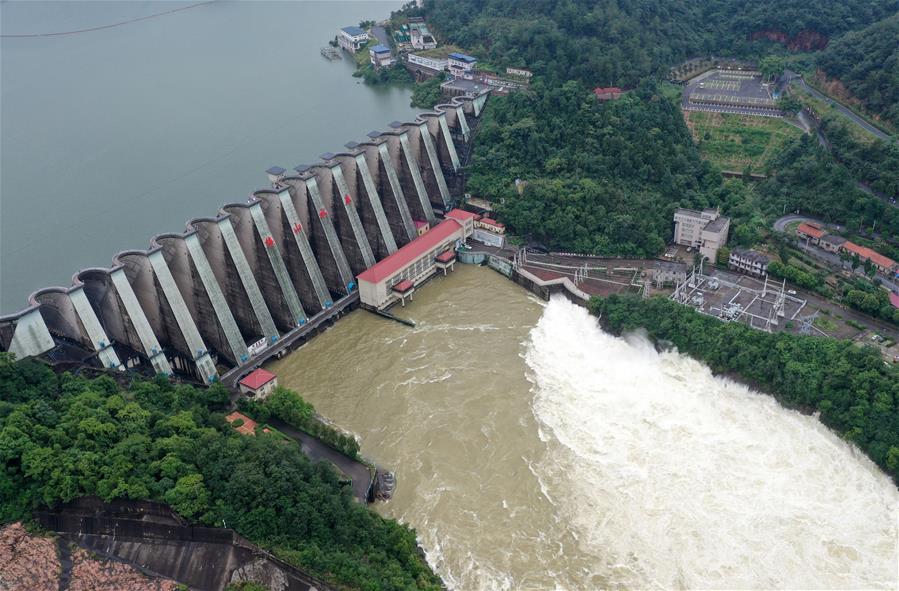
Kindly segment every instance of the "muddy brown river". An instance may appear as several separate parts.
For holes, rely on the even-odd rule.
[[[374,508],[415,527],[431,564],[452,589],[715,588],[895,588],[897,584],[897,489],[869,460],[828,431],[816,419],[781,408],[773,399],[712,375],[704,366],[675,352],[659,354],[639,335],[621,339],[602,332],[584,310],[560,299],[546,304],[490,269],[459,265],[448,278],[437,278],[415,293],[415,303],[393,311],[418,323],[415,329],[357,310],[292,355],[270,366],[283,384],[297,390],[323,414],[360,437],[364,454],[397,473],[395,498]]]

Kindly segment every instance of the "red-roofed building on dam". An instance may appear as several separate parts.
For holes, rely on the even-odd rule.
[[[277,379],[276,375],[260,367],[239,381],[239,389],[241,393],[256,398],[266,398],[277,386]]]
[[[378,309],[383,309],[399,301],[404,304],[407,297],[411,297],[415,287],[425,281],[440,269],[452,268],[455,258],[454,249],[473,234],[476,214],[455,208],[446,214],[446,219],[395,252],[358,275],[358,288],[362,304]]]

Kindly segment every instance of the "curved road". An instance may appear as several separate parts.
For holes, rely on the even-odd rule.
[[[824,101],[831,105],[845,117],[850,120],[858,126],[880,139],[888,142],[892,139],[890,135],[873,126],[864,119],[847,107],[823,94],[814,88],[808,85],[800,75],[789,70],[785,70],[784,75],[789,83],[798,82],[799,86],[817,99]]]

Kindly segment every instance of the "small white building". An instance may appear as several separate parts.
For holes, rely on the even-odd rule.
[[[395,61],[392,55],[390,48],[382,44],[379,44],[369,49],[370,59],[371,64],[376,68],[387,67],[392,65]]]
[[[447,58],[432,58],[410,53],[407,56],[407,63],[432,70],[436,73],[444,72],[447,68],[448,62]]]
[[[264,369],[260,368],[255,370],[240,380],[238,384],[241,393],[254,398],[263,399],[269,396],[277,386],[278,384],[276,375]]]
[[[768,266],[770,262],[770,258],[765,254],[752,250],[746,250],[736,249],[730,252],[728,263],[730,269],[746,274],[757,277],[766,277]]]
[[[338,36],[338,43],[340,47],[354,54],[358,52],[369,40],[368,34],[361,28],[357,26],[348,26],[340,29]]]
[[[526,78],[530,78],[534,75],[531,71],[523,68],[516,68],[508,67],[505,72],[509,75],[519,76]]]
[[[437,47],[437,41],[424,23],[410,23],[410,42],[414,49],[423,50],[433,49]]]
[[[472,79],[475,66],[477,62],[476,58],[468,55],[454,52],[449,54],[448,59],[448,68],[451,74],[457,78]]]

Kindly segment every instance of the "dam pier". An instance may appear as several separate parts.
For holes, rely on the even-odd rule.
[[[189,219],[183,232],[156,234],[147,249],[121,251],[112,258],[112,266],[83,269],[74,274],[71,286],[43,288],[31,293],[23,310],[0,318],[0,349],[21,358],[39,356],[53,363],[161,373],[207,384],[222,380],[231,383],[267,359],[282,353],[359,303],[358,276],[417,238],[416,221],[433,225],[458,202],[465,186],[462,171],[488,92],[480,94],[455,98],[407,122],[393,121],[387,131],[371,131],[363,141],[346,143],[344,152],[322,154],[320,163],[298,165],[291,170],[275,165],[266,171],[271,188],[254,191],[245,202],[226,203],[215,216]]]

